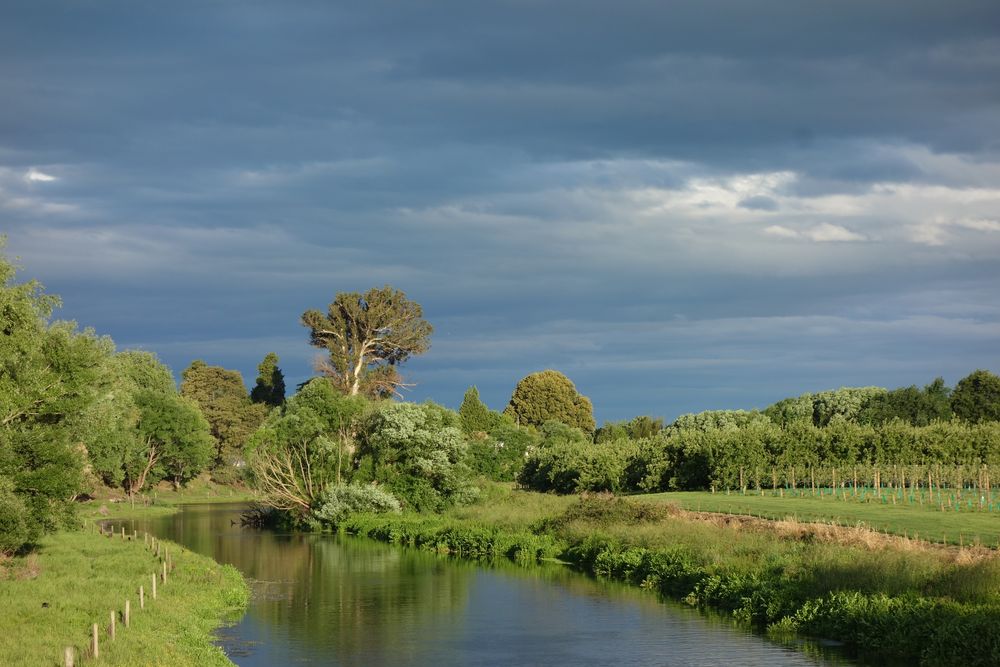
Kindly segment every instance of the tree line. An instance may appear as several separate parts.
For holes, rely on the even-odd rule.
[[[277,355],[270,353],[261,361],[255,386],[248,392],[240,373],[195,359],[182,373],[179,388],[170,370],[149,351],[117,350],[110,338],[51,317],[58,301],[34,281],[17,283],[13,264],[0,256],[0,552],[12,552],[72,518],[73,501],[99,485],[117,488],[132,499],[162,481],[179,487],[207,470],[220,482],[250,483],[261,495],[268,511],[299,525],[334,524],[357,511],[434,511],[473,501],[479,494],[476,479],[515,481],[527,488],[559,492],[587,490],[643,491],[801,484],[839,469],[879,474],[880,466],[912,466],[900,476],[913,480],[918,466],[942,472],[940,466],[964,466],[970,476],[979,465],[1000,465],[1000,379],[987,371],[976,371],[951,390],[939,379],[920,389],[848,388],[785,399],[761,411],[712,411],[682,416],[669,424],[648,415],[596,427],[592,404],[565,375],[553,369],[532,373],[518,382],[504,411],[490,410],[471,386],[457,412],[433,403],[415,404],[394,400],[406,385],[400,365],[429,348],[432,330],[419,305],[391,286],[337,294],[325,312],[307,309],[300,318],[312,344],[326,353],[316,368],[318,374],[288,398]]]
[[[208,469],[224,476],[237,462],[242,441],[263,419],[266,412],[253,406],[277,402],[280,372],[272,354],[262,362],[254,400],[249,397],[241,379],[196,362],[186,372],[180,391],[169,368],[149,351],[117,350],[111,338],[52,317],[61,301],[33,280],[18,282],[15,265],[0,254],[0,554],[13,553],[37,540],[42,534],[75,523],[75,501],[102,485],[118,489],[130,499],[163,480],[179,486]],[[218,391],[220,377],[228,381],[231,395]],[[232,407],[239,407],[234,421]],[[215,389],[201,391],[210,383]]]

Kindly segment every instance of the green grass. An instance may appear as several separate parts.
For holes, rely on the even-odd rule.
[[[245,608],[250,592],[239,571],[167,542],[174,568],[165,584],[158,584],[158,599],[150,600],[151,575],[162,567],[153,553],[145,548],[141,537],[135,542],[117,537],[110,539],[89,531],[61,532],[44,538],[34,553],[4,562],[0,574],[0,665],[61,665],[65,646],[75,646],[78,664],[97,663],[87,656],[92,623],[100,624],[100,665],[232,665],[220,649],[212,645],[212,632],[231,614],[238,614]],[[123,628],[120,615],[115,643],[107,636],[111,610],[121,613],[127,598],[131,605],[131,628]],[[138,589],[141,584],[146,590],[146,609],[139,610]]]
[[[249,502],[257,500],[258,496],[246,489],[217,484],[200,477],[179,490],[162,486],[136,498],[134,504],[119,491],[105,488],[100,490],[94,499],[81,503],[79,509],[81,518],[94,520],[151,517],[167,515],[176,513],[181,505],[230,502]]]
[[[671,492],[631,496],[633,500],[672,503],[689,510],[756,516],[772,520],[792,519],[803,522],[833,523],[844,526],[863,526],[874,530],[941,543],[971,545],[977,543],[994,548],[1000,540],[1000,514],[965,510],[940,510],[937,505],[902,503],[860,502],[849,496],[847,501],[828,496],[776,496],[769,490],[763,495],[748,492],[746,495],[702,492]]]

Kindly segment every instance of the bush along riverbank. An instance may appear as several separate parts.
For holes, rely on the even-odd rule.
[[[345,533],[479,559],[508,558],[524,565],[555,557],[588,573],[628,582],[695,605],[727,612],[742,623],[777,636],[798,635],[837,640],[866,660],[928,665],[1000,665],[1000,560],[987,549],[950,549],[856,529],[828,525],[762,521],[748,518],[686,512],[675,507],[602,496],[584,497],[553,512],[552,502],[538,494],[516,492],[500,502],[441,515],[351,515],[337,526]]]
[[[66,664],[67,647],[78,664],[137,665],[232,665],[221,649],[213,645],[213,631],[230,619],[235,620],[245,609],[249,599],[249,587],[235,567],[224,566],[172,543],[161,542],[159,555],[142,534],[108,537],[91,530],[58,532],[43,538],[29,555],[5,559],[0,568],[0,665]],[[99,659],[93,656],[93,625],[97,624]],[[129,608],[129,627],[124,627],[126,600]],[[156,577],[158,590],[154,600],[152,586]],[[113,641],[111,633],[112,616],[116,627]],[[165,581],[163,577],[164,564],[168,565]],[[144,587],[140,605],[139,586]]]

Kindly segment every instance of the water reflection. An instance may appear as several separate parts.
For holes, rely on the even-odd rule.
[[[221,632],[222,645],[238,665],[493,665],[765,665],[769,667],[848,663],[830,656],[813,656],[778,646],[687,609],[659,602],[653,595],[627,587],[598,582],[557,566],[522,569],[512,565],[489,568],[424,552],[362,540],[325,535],[284,534],[240,528],[238,506],[188,506],[178,515],[126,525],[184,544],[188,548],[239,568],[253,581],[254,594],[250,609],[238,624]]]

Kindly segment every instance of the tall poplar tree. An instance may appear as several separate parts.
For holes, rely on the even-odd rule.
[[[279,357],[275,352],[269,352],[258,366],[258,376],[255,385],[250,394],[252,402],[265,404],[272,407],[279,406],[285,402],[285,383],[283,373],[278,365]]]

